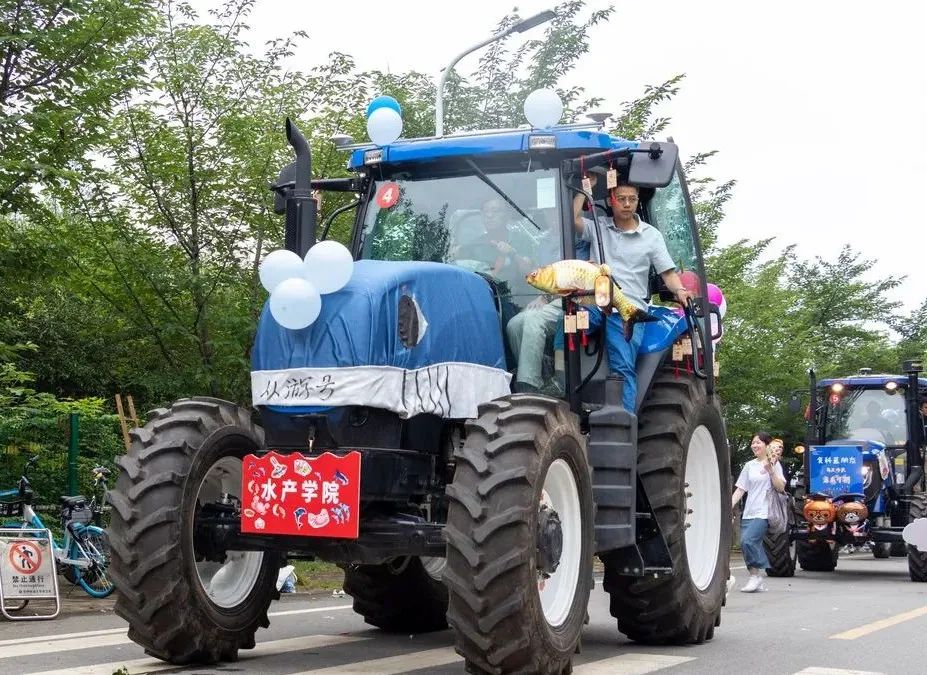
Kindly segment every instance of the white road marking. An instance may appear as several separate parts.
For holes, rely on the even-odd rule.
[[[80,638],[104,635],[121,634],[125,635],[128,631],[125,627],[110,629],[73,633],[29,637],[0,641],[0,647],[11,645],[25,644],[53,640],[61,640],[71,638]],[[0,653],[0,658],[2,658],[2,653]]]
[[[67,651],[108,647],[125,644],[131,642],[127,636],[126,629],[120,629],[119,633],[66,638],[56,640],[47,638],[26,643],[4,646],[0,653],[0,659],[6,659],[38,654],[48,654]]]
[[[693,661],[696,657],[684,657],[655,654],[630,653],[573,666],[573,673],[580,675],[642,675],[689,662]]]
[[[434,649],[360,662],[346,664],[296,673],[292,675],[392,675],[420,669],[432,668],[451,664],[463,660],[451,647],[443,647]]]
[[[127,638],[127,628],[110,629],[53,635],[38,636],[0,641],[0,659],[12,658],[35,653],[49,653],[99,647],[113,646],[132,642]],[[338,605],[336,606],[317,607],[294,610],[287,610],[269,613],[268,617],[288,616],[351,609],[353,605]]]
[[[794,675],[885,675],[884,673],[873,671],[867,671],[818,667],[809,667],[795,673]]]
[[[370,638],[347,635],[312,635],[308,636],[277,640],[259,644],[253,650],[242,650],[239,654],[239,662],[246,662],[256,658],[271,656],[306,649],[314,649],[365,640]],[[145,658],[127,661],[120,661],[103,664],[95,664],[29,674],[33,675],[111,675],[116,671],[124,667],[130,675],[138,675],[180,668],[181,667],[152,658]]]
[[[287,616],[311,613],[316,613],[328,611],[334,611],[348,609],[352,609],[353,605],[349,604],[342,605],[293,610],[286,610],[274,612],[270,612],[267,616],[271,618],[279,616]]]

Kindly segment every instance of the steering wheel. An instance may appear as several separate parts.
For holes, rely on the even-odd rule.
[[[460,245],[456,250],[456,259],[471,259],[486,262],[491,266],[497,258],[503,255],[494,244],[484,241],[476,241]]]

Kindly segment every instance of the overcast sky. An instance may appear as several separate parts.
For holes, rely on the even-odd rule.
[[[677,97],[660,112],[673,118],[670,130],[685,157],[698,151],[719,150],[709,169],[711,176],[738,181],[720,230],[721,243],[775,236],[778,248],[794,243],[803,257],[818,255],[832,260],[846,243],[876,260],[877,277],[908,276],[896,297],[910,311],[927,297],[927,242],[923,201],[927,198],[927,36],[924,32],[927,4],[912,1],[781,0],[769,3],[713,0],[618,2],[612,20],[591,31],[589,49],[567,82],[585,85],[588,94],[606,97],[602,110],[617,113],[620,103],[638,96],[646,84],[657,84],[680,72],[687,76]],[[523,17],[555,6],[555,0],[436,2],[355,0],[349,4],[284,0],[258,0],[250,21],[254,44],[302,28],[310,37],[295,55],[294,66],[308,69],[336,50],[351,54],[361,69],[416,70],[434,75],[459,52],[489,36],[496,22],[515,4]],[[480,56],[475,52],[456,66],[464,75],[472,70]],[[197,9],[214,6],[213,0],[194,0]],[[607,7],[609,2],[589,0],[588,9]]]

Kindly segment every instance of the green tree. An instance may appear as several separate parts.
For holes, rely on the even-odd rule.
[[[152,17],[150,0],[1,0],[0,5],[0,174],[0,212],[35,203],[35,190],[64,175],[78,176],[87,165],[87,152],[104,137],[114,101],[132,87],[139,73],[138,36],[147,31]]]

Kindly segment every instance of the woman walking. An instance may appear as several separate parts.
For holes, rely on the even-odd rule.
[[[767,454],[767,449],[773,438],[767,432],[759,432],[752,438],[751,447],[755,458],[745,464],[735,484],[736,488],[732,496],[732,508],[736,507],[742,496],[747,495],[741,522],[741,547],[750,576],[742,591],[751,592],[766,590],[762,574],[769,564],[763,544],[768,525],[768,492],[773,489],[783,493],[786,485],[781,465],[776,457]]]

